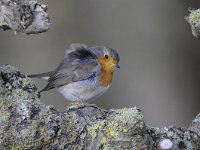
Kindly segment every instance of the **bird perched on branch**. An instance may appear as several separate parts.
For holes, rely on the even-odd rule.
[[[47,79],[48,83],[45,88],[40,91],[41,92],[49,90],[54,88],[58,88],[59,92],[69,101],[83,101],[88,100],[101,95],[106,92],[109,88],[111,84],[115,68],[119,68],[119,55],[114,49],[102,46],[88,48],[84,45],[80,44],[72,44],[69,50],[66,51],[66,55],[64,59],[54,71],[46,72],[45,73],[29,75],[29,77],[34,78],[38,78]]]

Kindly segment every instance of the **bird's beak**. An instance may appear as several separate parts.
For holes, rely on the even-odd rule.
[[[116,64],[116,68],[120,68],[119,64]]]

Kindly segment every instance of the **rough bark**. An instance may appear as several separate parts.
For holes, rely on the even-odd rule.
[[[190,13],[189,15],[185,17],[185,20],[190,24],[193,36],[197,38],[200,38],[200,9],[188,8],[188,10]]]
[[[20,32],[28,34],[34,34],[44,32],[48,30],[50,26],[50,20],[48,14],[46,13],[47,9],[47,5],[39,3],[37,0],[24,0],[26,1],[18,0],[0,0],[0,28],[1,28],[5,30],[11,29],[15,31],[16,32]]]
[[[169,148],[176,149],[200,149],[200,115],[197,116],[189,129],[172,127],[158,128],[150,127],[145,124],[143,115],[138,107],[106,110],[100,108],[93,104],[81,103],[73,103],[68,106],[65,111],[61,112],[57,111],[53,106],[49,106],[42,103],[37,89],[31,80],[25,75],[20,73],[16,68],[9,65],[0,67],[0,145],[8,149],[66,149],[149,149],[165,149]]]

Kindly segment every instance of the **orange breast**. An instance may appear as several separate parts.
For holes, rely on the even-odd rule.
[[[107,62],[104,57],[102,57],[98,58],[98,59],[101,65],[101,78],[100,83],[105,86],[107,86],[111,84],[114,70],[114,66]]]

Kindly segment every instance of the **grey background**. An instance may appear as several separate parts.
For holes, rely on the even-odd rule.
[[[35,35],[28,35],[19,34],[15,36],[12,31],[0,31],[0,64],[11,64],[16,66],[24,73],[28,74],[45,72],[54,69],[62,59],[65,51],[71,43],[77,42],[84,43],[89,46],[100,45],[109,46],[117,49],[121,56],[120,69],[115,72],[111,89],[103,96],[92,102],[103,108],[117,108],[138,106],[142,111],[148,123],[154,126],[166,126],[170,125],[183,126],[187,127],[191,121],[200,110],[200,41],[192,37],[189,25],[182,18],[188,14],[187,9],[189,6],[199,8],[200,4],[199,0],[86,0],[82,1],[74,0],[47,0],[43,1],[49,5],[49,12],[52,22],[51,29],[46,33]],[[64,110],[68,103],[56,90],[53,90],[42,94],[42,102],[53,105],[60,110]],[[45,85],[45,81],[34,79],[35,83],[41,90]]]

